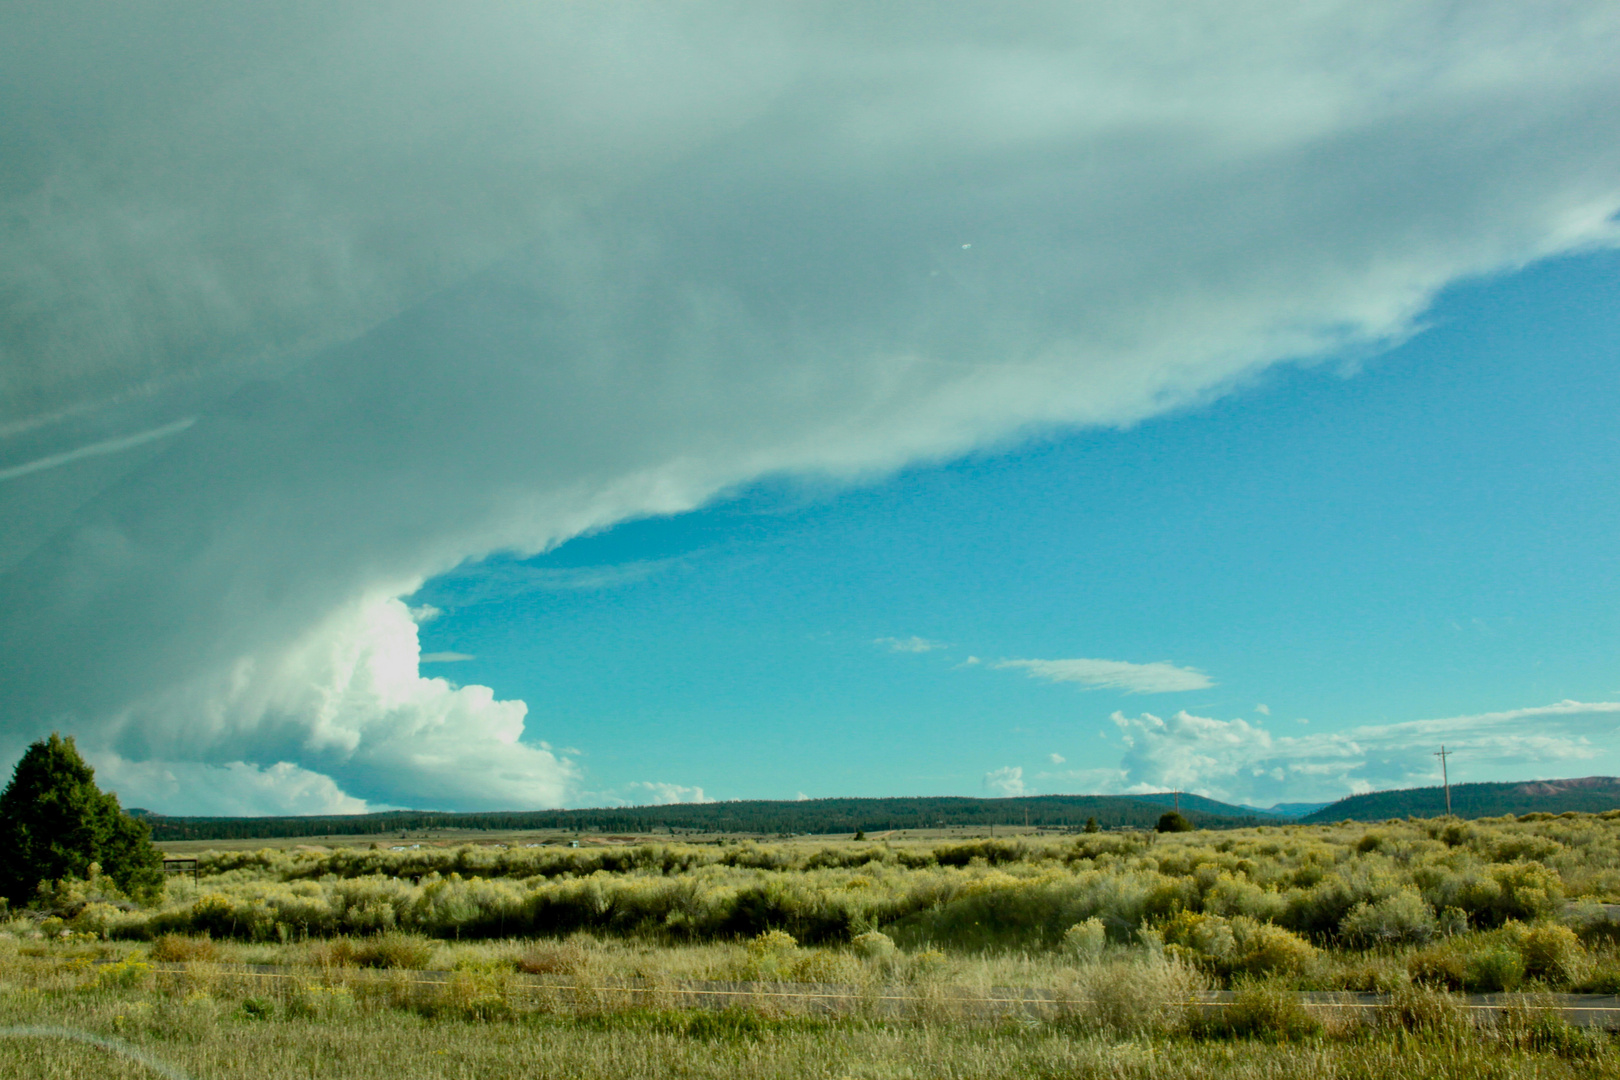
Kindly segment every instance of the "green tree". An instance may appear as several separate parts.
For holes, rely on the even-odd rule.
[[[154,897],[162,888],[161,854],[152,846],[148,824],[123,813],[115,794],[101,792],[94,782],[94,771],[80,756],[73,739],[54,734],[31,745],[16,765],[12,779],[0,796],[0,896],[15,905],[32,900],[41,882],[67,877],[86,878],[93,862],[126,894],[142,899]]]
[[[1156,826],[1156,831],[1160,833],[1194,831],[1195,827],[1189,820],[1178,812],[1171,811],[1163,814],[1159,819]]]
[[[1094,816],[1088,818],[1084,826],[1084,832],[1088,834],[1096,834],[1101,830],[1097,820]]]

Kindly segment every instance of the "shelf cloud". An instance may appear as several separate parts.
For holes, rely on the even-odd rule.
[[[1620,240],[1620,14],[1611,8],[1404,4],[1397,10],[1293,5],[870,4],[831,8],[724,3],[486,6],[226,3],[200,8],[92,1],[11,9],[0,20],[0,470],[0,751],[64,727],[134,803],[172,812],[227,806],[233,783],[255,807],[559,806],[582,790],[579,767],[540,746],[544,708],[424,675],[407,597],[429,578],[495,553],[531,554],[634,517],[684,512],[759,478],[793,472],[847,482],[1063,426],[1126,426],[1233,391],[1276,363],[1313,363],[1402,340],[1449,283]],[[1146,693],[1211,686],[1192,668],[1095,660],[1006,661],[1032,676]]]

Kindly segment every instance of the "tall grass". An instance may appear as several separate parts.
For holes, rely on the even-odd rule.
[[[653,844],[599,849],[483,847],[411,850],[212,852],[201,856],[201,885],[176,880],[163,903],[143,909],[121,902],[100,883],[61,882],[40,901],[64,928],[112,939],[153,940],[169,935],[207,936],[214,942],[287,943],[330,938],[404,940],[411,936],[458,942],[567,937],[572,934],[687,946],[749,940],[774,931],[835,951],[878,932],[908,956],[926,953],[1097,955],[1107,948],[1159,949],[1217,979],[1286,974],[1300,985],[1395,984],[1411,980],[1451,988],[1620,984],[1620,965],[1608,960],[1620,929],[1603,904],[1620,901],[1620,813],[1459,822],[1449,820],[1282,827],[1181,835],[1109,834],[943,844]]]

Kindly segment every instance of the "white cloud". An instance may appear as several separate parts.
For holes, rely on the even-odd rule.
[[[1054,660],[1020,659],[999,661],[993,666],[999,669],[1023,669],[1030,677],[1052,682],[1076,682],[1091,687],[1123,690],[1132,693],[1160,693],[1204,689],[1215,685],[1205,674],[1195,669],[1178,667],[1166,662],[1140,664],[1121,661],[1077,658]]]
[[[1459,22],[1450,5],[1213,7],[1192,17],[1181,6],[1020,5],[988,37],[972,8],[872,14],[864,8],[649,4],[612,19],[587,6],[333,5],[286,25],[269,5],[228,5],[171,16],[95,0],[0,15],[0,91],[0,132],[11,180],[0,202],[0,461],[59,463],[0,485],[0,517],[28,528],[0,557],[0,739],[17,746],[59,725],[124,761],[299,769],[328,777],[349,797],[408,805],[550,805],[578,790],[574,767],[525,740],[526,704],[421,676],[408,614],[385,607],[429,578],[500,551],[528,555],[632,517],[679,513],[768,474],[858,479],[1057,425],[1124,426],[1231,391],[1275,363],[1307,362],[1402,339],[1449,283],[1616,241],[1620,191],[1620,14],[1604,6],[1546,11],[1484,0]],[[1067,670],[1080,683],[1144,692],[1208,686],[1199,672],[1153,664]],[[122,452],[60,457],[148,435],[196,415],[190,428]],[[535,587],[586,587],[581,575]]]
[[[716,801],[706,797],[701,787],[659,782],[633,782],[627,786],[632,790],[644,791],[652,795],[652,803],[658,805],[700,803],[708,803]]]
[[[810,796],[801,791],[796,794],[795,801],[809,801]]]
[[[389,809],[388,805],[373,805],[344,793],[330,777],[309,771],[285,761],[263,768],[238,761],[216,766],[190,761],[127,761],[114,755],[94,756],[98,782],[103,788],[117,792],[124,807],[143,807],[152,811],[207,816],[256,816],[354,814]]]
[[[984,786],[994,794],[1003,797],[1015,797],[1027,794],[1023,778],[1023,771],[1021,767],[1009,766],[987,772],[984,777]]]
[[[1266,716],[1270,716],[1271,711],[1268,706],[1264,704],[1257,704],[1255,707],[1255,711],[1260,714]]]
[[[891,637],[883,637],[874,640],[874,644],[886,646],[890,651],[909,653],[923,653],[948,648],[947,644],[914,636],[902,639]]]
[[[1063,764],[1066,762],[1066,758],[1060,754],[1054,752],[1048,755],[1049,761],[1054,764]]]
[[[521,701],[497,701],[489,688],[475,685],[456,687],[442,679],[420,677],[416,622],[403,602],[385,596],[348,606],[276,656],[241,660],[222,672],[149,697],[117,715],[99,734],[116,758],[134,757],[119,748],[132,748],[171,771],[188,757],[248,772],[257,803],[274,803],[273,786],[283,785],[290,804],[342,803],[341,791],[367,801],[419,809],[533,808],[560,805],[578,782],[577,767],[543,746],[520,742],[527,706]],[[193,812],[192,799],[218,799],[184,784],[162,791],[170,812]],[[241,764],[246,753],[285,755],[267,768]],[[205,771],[189,775],[219,777],[225,774]],[[124,765],[129,775],[147,775]]]
[[[1231,801],[1292,797],[1330,799],[1361,790],[1438,783],[1440,770],[1431,753],[1443,741],[1456,750],[1452,775],[1496,778],[1503,774],[1520,779],[1539,766],[1567,770],[1575,763],[1590,761],[1602,746],[1596,739],[1612,742],[1619,703],[1586,703],[1567,701],[1547,706],[1384,725],[1365,725],[1343,731],[1281,737],[1241,720],[1221,720],[1181,711],[1165,719],[1147,712],[1133,718],[1117,712],[1112,716],[1127,743],[1118,790],[1144,792],[1180,788]]]

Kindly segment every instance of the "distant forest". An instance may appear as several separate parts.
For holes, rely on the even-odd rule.
[[[1463,818],[1497,817],[1509,814],[1581,812],[1594,813],[1620,808],[1620,777],[1589,777],[1577,779],[1519,782],[1457,784],[1451,787],[1452,813]],[[1317,823],[1343,820],[1374,821],[1411,817],[1434,817],[1446,814],[1445,790],[1441,786],[1378,792],[1348,797],[1303,817],[1301,821]]]
[[[1138,796],[1041,796],[995,799],[949,797],[820,799],[793,801],[745,801],[549,811],[468,813],[406,811],[346,816],[230,818],[218,817],[172,817],[136,810],[151,824],[154,840],[196,840],[384,834],[441,829],[482,830],[554,830],[628,834],[668,832],[731,833],[768,835],[848,833],[961,826],[1023,825],[1080,828],[1092,817],[1103,827],[1151,827],[1178,796],[1168,793]],[[1195,796],[1180,795],[1181,812],[1199,828],[1224,829],[1278,822],[1275,816]]]

